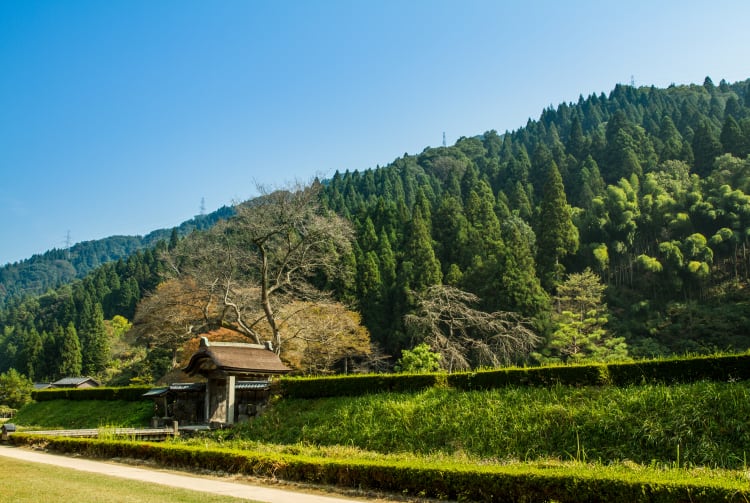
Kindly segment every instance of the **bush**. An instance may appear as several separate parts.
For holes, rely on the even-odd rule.
[[[437,372],[440,368],[440,363],[441,355],[432,351],[427,343],[423,343],[416,346],[411,350],[402,350],[402,355],[396,364],[395,368],[397,372],[414,373],[422,373]]]
[[[18,410],[12,408],[5,405],[0,405],[0,418],[12,418]]]
[[[32,401],[33,383],[26,377],[17,372],[15,369],[10,369],[9,371],[0,375],[0,405],[4,405],[11,408],[18,409]]]

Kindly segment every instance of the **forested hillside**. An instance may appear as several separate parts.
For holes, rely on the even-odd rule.
[[[636,356],[721,350],[743,350],[750,346],[748,334],[748,237],[750,233],[750,105],[749,82],[714,85],[708,77],[703,85],[675,86],[664,89],[619,85],[608,95],[595,95],[542,111],[541,118],[516,131],[461,138],[452,147],[428,148],[416,156],[405,155],[383,169],[337,173],[326,187],[326,205],[354,220],[358,235],[356,280],[340,293],[355,299],[372,334],[392,354],[413,342],[403,329],[403,315],[411,308],[407,289],[417,290],[436,282],[448,283],[479,295],[484,310],[515,311],[532,318],[548,342],[538,356],[568,359],[607,345],[603,353]],[[572,293],[581,303],[599,289],[587,271],[593,272],[607,292],[601,303],[578,310],[564,305]]]
[[[103,264],[121,259],[126,259],[137,251],[154,247],[159,240],[170,240],[172,229],[160,229],[143,236],[113,236],[98,240],[76,243],[68,249],[54,249],[19,262],[0,266],[0,306],[4,305],[7,300],[14,297],[22,297],[28,295],[39,295],[59,286],[84,277],[91,271]],[[201,230],[211,227],[217,220],[228,218],[233,213],[230,207],[223,207],[210,214],[197,216],[175,228],[179,236],[183,236],[195,230]]]
[[[542,111],[540,118],[515,131],[462,137],[452,146],[426,149],[418,155],[404,155],[386,167],[342,173],[322,182],[321,205],[352,222],[356,236],[351,252],[339,256],[339,274],[319,276],[316,284],[359,312],[379,352],[397,358],[401,351],[425,342],[447,368],[498,364],[484,356],[498,343],[453,319],[436,317],[433,332],[418,329],[418,323],[435,313],[435,292],[464,292],[463,297],[445,295],[452,302],[460,298],[472,305],[471,316],[491,313],[508,328],[506,343],[520,329],[533,331],[533,350],[506,354],[504,361],[534,363],[553,361],[610,360],[688,352],[743,351],[750,347],[750,297],[746,294],[750,267],[750,80],[731,84],[707,80],[701,85],[671,86],[666,89],[617,85],[609,95],[592,95]],[[159,246],[92,270],[86,277],[38,297],[12,300],[0,313],[0,372],[13,367],[37,380],[70,373],[72,368],[97,375],[110,368],[116,329],[134,318],[138,302],[164,278],[161,257],[178,244],[162,242]],[[131,347],[128,373],[148,378],[164,369],[165,354]]]

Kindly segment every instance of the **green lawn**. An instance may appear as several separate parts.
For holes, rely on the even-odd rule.
[[[86,400],[79,401],[71,400],[53,400],[32,403],[25,406],[17,413],[12,422],[27,429],[57,429],[97,428],[102,426],[123,427],[138,427],[147,426],[153,414],[153,403],[149,401],[142,401],[136,402],[122,401]]]
[[[240,502],[247,503],[247,500],[196,492],[170,487],[89,473],[47,465],[25,462],[8,458],[0,457],[0,500],[9,503],[174,503],[223,503]]]

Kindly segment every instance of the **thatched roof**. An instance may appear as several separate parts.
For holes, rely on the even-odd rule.
[[[199,374],[204,375],[219,373],[228,375],[249,376],[262,376],[286,374],[292,370],[285,366],[274,352],[262,345],[237,343],[217,342],[209,342],[207,338],[202,337],[199,349],[192,356],[188,364],[183,370],[189,375]]]

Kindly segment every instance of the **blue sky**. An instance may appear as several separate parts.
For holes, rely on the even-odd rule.
[[[199,213],[203,199],[207,211],[252,197],[257,183],[271,187],[340,171],[370,168],[442,143],[443,131],[449,143],[490,130],[513,130],[538,117],[544,107],[611,90],[618,82],[665,87],[672,83],[701,83],[706,75],[731,82],[750,78],[750,2],[616,1],[346,0],[203,1],[181,0],[0,0],[0,265],[65,245],[67,233],[73,242],[124,234],[143,235],[154,229],[173,227]]]

